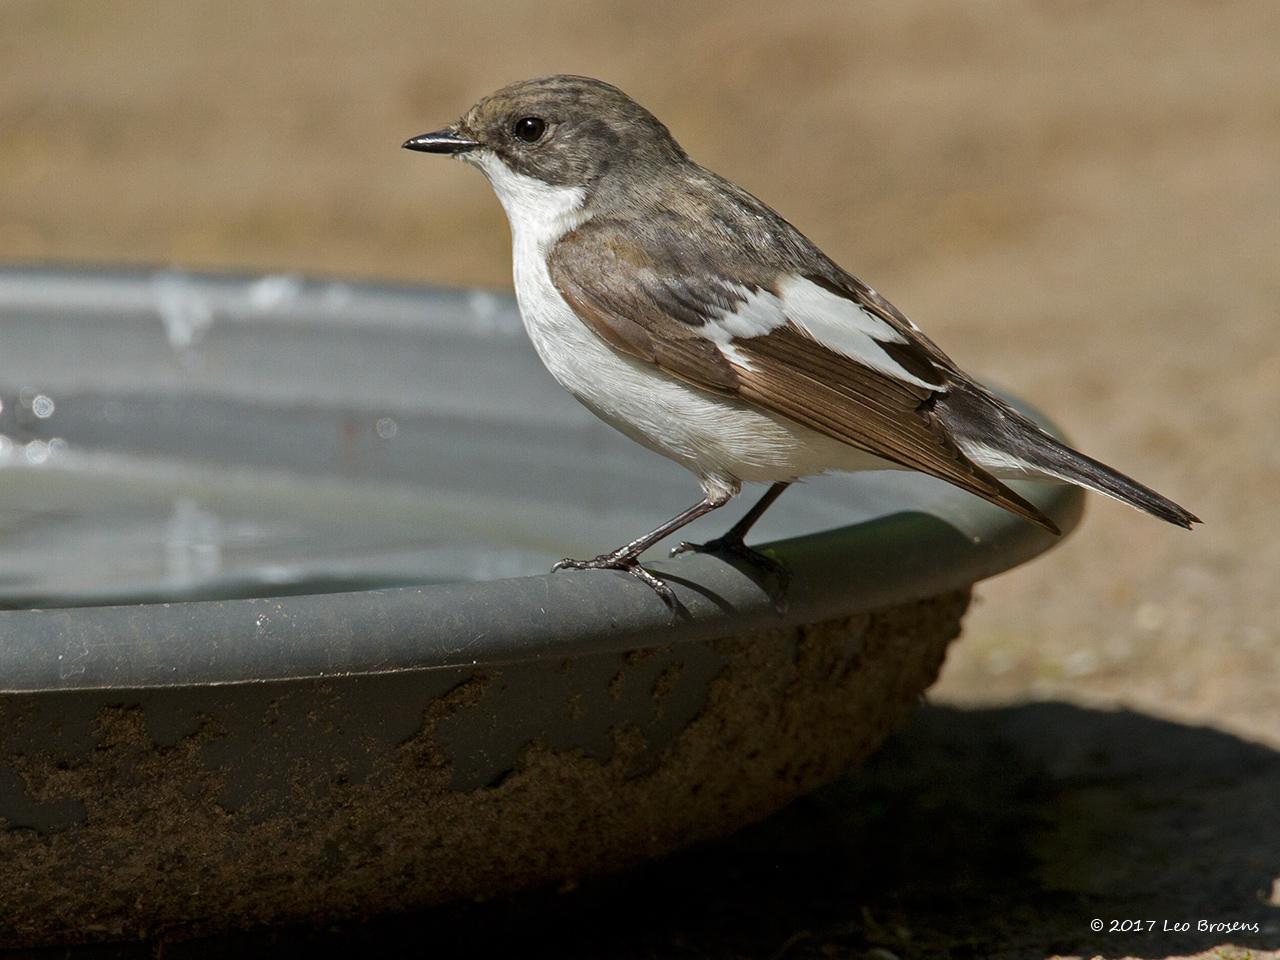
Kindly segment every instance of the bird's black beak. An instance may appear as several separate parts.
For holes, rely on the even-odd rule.
[[[454,155],[470,151],[480,146],[479,142],[460,136],[456,131],[447,128],[423,134],[405,141],[401,146],[406,149],[437,154]]]

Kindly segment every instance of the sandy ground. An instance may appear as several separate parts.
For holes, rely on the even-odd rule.
[[[551,72],[591,73],[616,82],[658,113],[694,156],[764,197],[841,261],[891,297],[970,370],[1024,395],[1056,418],[1084,448],[1176,498],[1208,521],[1191,535],[1096,499],[1084,528],[1050,556],[988,584],[933,696],[983,738],[985,710],[1025,701],[1066,701],[1087,710],[1086,747],[1049,737],[1037,761],[1052,768],[1062,750],[1108,749],[1108,709],[1124,705],[1152,725],[1130,742],[1139,754],[1160,754],[1201,726],[1272,771],[1280,744],[1280,558],[1276,408],[1280,398],[1280,55],[1280,6],[1270,3],[730,3],[189,2],[171,5],[7,0],[0,16],[0,260],[174,263],[509,287],[508,235],[498,205],[475,172],[396,150],[401,139],[449,121],[480,95],[511,79]],[[1203,904],[1229,915],[1264,903],[1280,870],[1280,830],[1249,819],[1223,822],[1225,859],[1173,860],[1203,866]],[[1107,847],[1114,799],[1085,798],[1079,814],[1097,829],[1076,853]],[[1009,956],[1075,951],[1068,925]],[[1165,956],[1179,944],[1129,940],[1106,955]],[[1233,773],[1188,754],[1190,781],[1232,782]],[[837,950],[912,949],[865,937],[865,925]],[[1165,913],[1196,903],[1196,881],[1184,878]],[[927,723],[908,734],[938,748],[948,737]],[[1189,807],[1183,824],[1158,836],[1194,836],[1200,822]],[[815,955],[801,937],[787,955]],[[1267,840],[1262,859],[1239,858]],[[938,776],[975,776],[943,765]],[[1238,868],[1239,890],[1222,878]]]

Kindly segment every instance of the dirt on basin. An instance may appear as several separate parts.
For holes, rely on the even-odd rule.
[[[101,708],[90,715],[82,750],[32,754],[23,748],[37,732],[29,697],[0,698],[0,749],[34,808],[79,806],[72,826],[0,830],[0,945],[78,939],[182,937],[231,925],[287,920],[330,922],[352,914],[369,915],[567,881],[661,855],[759,820],[871,754],[936,676],[968,602],[967,592],[829,622],[713,642],[714,671],[696,713],[661,750],[651,748],[638,721],[601,731],[613,741],[605,757],[538,741],[513,744],[513,767],[488,784],[459,790],[455,756],[441,743],[443,725],[474,713],[485,728],[488,691],[519,697],[521,685],[548,692],[555,662],[473,676],[426,702],[416,735],[376,750],[361,771],[333,761],[338,742],[358,734],[344,704],[355,697],[350,684],[385,685],[381,677],[257,687],[246,707],[231,687],[218,691],[229,705],[199,716],[195,732],[158,743],[157,726],[171,726],[174,708],[159,696]],[[703,643],[662,650],[641,717],[667,710],[684,664],[706,658]],[[253,740],[286,780],[284,792],[249,772],[259,758],[222,750],[232,709],[255,730]],[[584,693],[609,698],[617,676],[633,686],[650,657],[602,655],[601,690]],[[494,745],[474,733],[455,749],[488,754]],[[413,698],[414,675],[402,675],[388,696]],[[319,739],[335,744],[335,750],[310,758],[304,745]],[[590,718],[579,736],[586,743],[595,735]],[[522,720],[506,712],[503,723],[514,729]]]

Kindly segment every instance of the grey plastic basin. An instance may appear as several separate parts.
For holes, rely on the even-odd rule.
[[[819,479],[787,493],[756,529],[794,574],[784,615],[752,577],[709,555],[659,561],[687,610],[677,620],[647,588],[621,573],[545,572],[558,557],[591,555],[648,529],[699,497],[686,473],[616,435],[558,390],[534,358],[510,299],[496,294],[310,281],[291,276],[213,277],[175,272],[0,270],[0,944],[125,937],[277,920],[371,913],[560,880],[650,857],[755,820],[867,755],[935,676],[974,583],[1033,557],[1055,541],[1027,523],[929,478],[895,473]],[[1081,496],[1070,487],[1024,486],[1019,489],[1068,531],[1079,520]],[[689,529],[691,540],[717,535],[750,503],[748,497]]]

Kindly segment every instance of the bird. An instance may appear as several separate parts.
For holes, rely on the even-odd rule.
[[[512,83],[481,99],[452,125],[404,141],[404,149],[448,156],[478,168],[499,198],[511,228],[514,289],[522,322],[537,354],[554,379],[598,417],[628,437],[692,471],[702,488],[702,499],[657,528],[591,559],[563,559],[552,568],[623,570],[650,586],[669,606],[676,602],[669,584],[639,562],[642,553],[680,528],[731,501],[747,482],[770,484],[762,498],[722,536],[703,544],[681,542],[672,554],[695,550],[737,557],[786,581],[786,568],[744,543],[749,529],[792,482],[828,472],[906,468],[939,478],[1059,535],[1055,522],[1002,481],[1021,479],[1073,484],[1100,492],[1185,529],[1200,520],[1177,503],[1057,439],[958,367],[911,319],[860,278],[842,268],[788,221],[751,193],[693,161],[656,116],[611,84],[584,76],[555,75]]]

